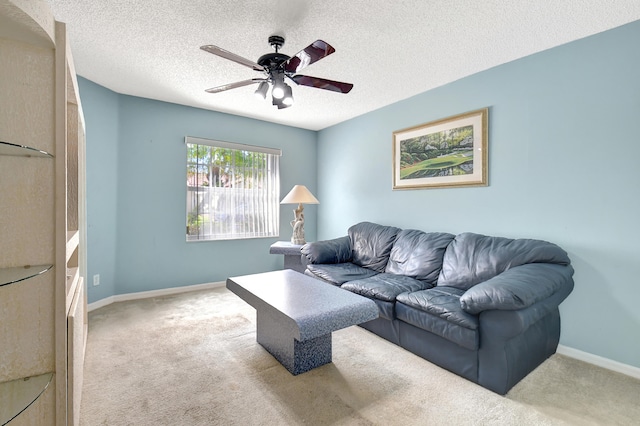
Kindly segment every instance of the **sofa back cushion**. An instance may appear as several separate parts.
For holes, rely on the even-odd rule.
[[[368,268],[378,272],[384,272],[393,244],[400,229],[395,227],[380,225],[368,222],[361,222],[349,228],[348,233],[351,242],[352,258],[352,263],[362,267]]]
[[[565,265],[570,265],[570,260],[566,252],[556,245],[545,241],[526,239],[512,239],[486,236],[472,233],[464,233],[456,236],[446,249],[440,274],[437,285],[450,286],[466,290],[481,282],[485,281],[513,267],[531,263],[545,263]]]
[[[407,229],[399,232],[395,242],[391,250],[389,261],[386,267],[386,272],[392,274],[403,275],[411,277],[429,284],[435,285],[442,267],[443,257],[447,247],[455,237],[453,234],[443,233],[427,233],[417,230]]]

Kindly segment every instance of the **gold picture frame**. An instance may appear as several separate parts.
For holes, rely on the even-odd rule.
[[[393,132],[393,189],[411,189],[484,186],[488,186],[488,107]]]

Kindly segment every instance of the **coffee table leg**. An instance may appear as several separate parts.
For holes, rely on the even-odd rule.
[[[283,365],[291,374],[296,375],[303,373],[332,361],[332,338],[330,333],[305,341],[298,341],[289,333],[285,326],[269,315],[263,314],[257,311],[257,341]]]

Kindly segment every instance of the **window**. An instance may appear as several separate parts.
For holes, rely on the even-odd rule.
[[[186,231],[187,241],[236,239],[279,236],[279,162],[281,151],[276,149],[211,140],[186,136],[185,140],[187,147],[187,224]]]

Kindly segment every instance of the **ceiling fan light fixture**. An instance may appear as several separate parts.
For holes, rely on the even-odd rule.
[[[284,83],[279,82],[275,82],[272,91],[272,97],[279,100],[283,98],[285,94],[285,92]]]
[[[265,101],[267,93],[268,89],[268,84],[265,80],[259,84],[259,85],[255,92],[254,91],[255,96]]]
[[[293,105],[294,100],[293,99],[292,88],[288,85],[285,84],[284,95],[282,99],[282,104],[286,106],[290,106]]]

